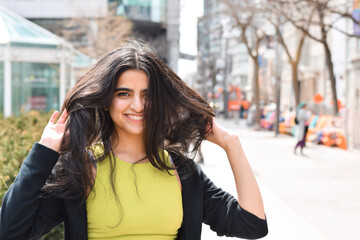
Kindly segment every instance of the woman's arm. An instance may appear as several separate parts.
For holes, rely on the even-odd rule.
[[[59,152],[65,129],[65,123],[67,116],[66,109],[56,123],[56,119],[59,114],[58,112],[54,112],[43,132],[40,142],[41,144],[35,143],[31,151],[24,161],[18,174],[14,182],[5,195],[0,210],[0,240],[15,239],[32,239],[40,236],[48,232],[62,221],[64,217],[63,204],[62,200],[49,196],[45,196],[40,192],[43,187],[59,157]]]
[[[59,199],[42,195],[41,190],[49,176],[53,167],[58,159],[58,153],[37,143],[35,143],[31,151],[24,161],[18,174],[14,182],[5,194],[2,205],[0,208],[0,240],[33,239],[47,233],[64,219],[63,202]]]
[[[265,219],[265,215],[262,197],[256,180],[249,163],[246,157],[239,139],[237,135],[233,134],[222,128],[219,125],[218,126],[214,119],[211,132],[207,138],[207,140],[216,144],[225,150],[234,175],[236,186],[238,198],[238,202],[241,207],[251,213],[262,219]]]

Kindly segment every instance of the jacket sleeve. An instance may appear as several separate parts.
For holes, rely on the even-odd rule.
[[[0,209],[0,240],[4,240],[35,239],[47,233],[54,227],[63,221],[63,204],[62,200],[51,197],[42,196],[41,189],[43,187],[59,157],[58,153],[40,144],[35,143],[31,151],[24,161],[14,182],[5,194],[2,205]]]
[[[203,197],[203,222],[209,225],[212,230],[216,232],[220,236],[227,236],[251,239],[257,239],[266,236],[268,232],[267,221],[259,218],[251,213],[241,208],[236,199],[230,194],[217,187],[213,183],[198,166],[198,169],[202,183]]]

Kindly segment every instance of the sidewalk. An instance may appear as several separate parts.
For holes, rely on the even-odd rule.
[[[262,131],[258,132],[247,129],[241,124],[237,125],[232,122],[219,119],[219,124],[238,134],[240,138],[250,163],[256,176],[262,193],[269,226],[269,235],[263,239],[274,240],[327,240],[344,239],[351,240],[360,239],[360,234],[357,230],[360,226],[360,155],[358,151],[350,152],[339,149],[310,144],[304,151],[307,156],[294,155],[293,150],[296,140],[290,136],[282,135],[274,138],[274,132],[268,132]],[[220,187],[236,196],[235,186],[230,168],[223,150],[209,142],[204,142],[202,148],[206,164],[202,165],[204,172]],[[204,224],[202,239],[209,240],[221,239]]]

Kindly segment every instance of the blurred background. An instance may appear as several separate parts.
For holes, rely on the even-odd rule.
[[[259,154],[252,156],[260,182],[269,182],[266,196],[276,196],[294,207],[295,212],[306,211],[310,205],[301,205],[299,201],[315,204],[323,195],[320,189],[338,187],[333,191],[348,189],[341,195],[330,195],[324,201],[322,215],[329,207],[337,209],[338,213],[324,218],[339,220],[344,216],[352,220],[336,231],[335,223],[323,224],[323,218],[316,219],[314,208],[312,217],[299,220],[299,224],[310,221],[310,226],[315,226],[316,234],[307,228],[309,234],[296,237],[269,235],[273,239],[360,239],[360,234],[353,233],[345,238],[339,232],[351,232],[360,214],[360,192],[360,164],[354,159],[360,159],[360,129],[357,125],[360,121],[360,31],[360,0],[113,0],[0,0],[0,136],[2,136],[0,165],[6,166],[0,176],[0,200],[15,177],[22,160],[35,140],[39,137],[41,125],[46,123],[46,113],[54,109],[60,109],[66,94],[80,76],[106,52],[118,46],[123,38],[136,38],[146,41],[159,52],[165,62],[173,68],[184,81],[208,101],[224,125],[250,141],[244,144]],[[301,103],[306,103],[309,116],[306,123],[309,131],[305,135],[308,151],[307,159],[292,155],[299,126],[294,122]],[[338,180],[337,184],[327,185],[324,180],[313,192],[302,193],[310,198],[299,198],[300,193],[286,194],[294,191],[291,186],[280,185],[289,177],[294,177],[288,171],[295,168],[307,168],[298,179],[309,181],[308,190],[315,186],[311,182],[319,179]],[[212,161],[210,149],[204,153],[205,167],[217,166]],[[277,168],[261,161],[265,158],[276,158],[279,164]],[[314,172],[314,160],[319,160],[326,171]],[[29,141],[20,144],[6,136],[18,136]],[[289,159],[299,161],[280,172]],[[10,151],[17,160],[16,164],[8,162]],[[283,180],[273,178],[275,173],[284,176]],[[349,209],[338,209],[345,203]],[[331,234],[320,235],[330,229]],[[270,202],[280,202],[271,197]],[[332,159],[330,164],[323,159]],[[270,168],[273,174],[266,175]],[[209,234],[203,239],[212,239]],[[283,217],[294,216],[289,213]],[[254,137],[258,142],[251,142]]]

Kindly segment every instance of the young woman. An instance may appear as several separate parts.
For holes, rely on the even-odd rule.
[[[45,128],[39,143],[35,143],[30,153],[25,160],[15,181],[5,195],[0,212],[0,239],[35,239],[45,234],[62,221],[65,225],[65,239],[200,239],[202,222],[206,223],[219,235],[233,236],[254,239],[267,235],[267,226],[262,199],[257,183],[244,153],[238,137],[219,127],[213,119],[214,113],[206,102],[192,90],[145,44],[135,41],[128,41],[125,45],[106,54],[77,82],[67,95],[61,116],[56,120],[59,114],[55,111]],[[214,185],[188,155],[197,149],[204,138],[225,149],[234,174],[237,191],[237,199]]]

